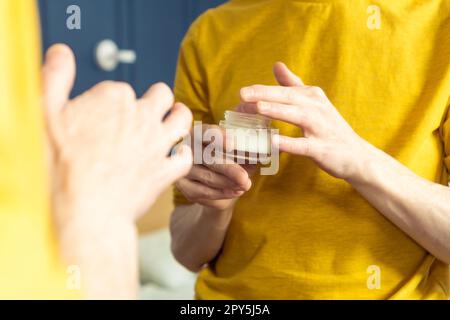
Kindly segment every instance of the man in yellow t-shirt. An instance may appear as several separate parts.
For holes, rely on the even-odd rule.
[[[55,45],[46,55],[41,87],[40,50],[35,3],[31,0],[10,1],[2,0],[0,4],[0,260],[0,298],[134,298],[137,293],[137,260],[135,220],[150,206],[161,191],[190,169],[192,158],[190,149],[168,158],[170,147],[189,130],[192,118],[188,109],[181,104],[174,104],[172,93],[166,85],[156,84],[141,99],[137,99],[131,87],[123,83],[105,82],[97,85],[84,94],[72,100],[68,99],[75,76],[75,63],[73,53],[64,45]],[[46,144],[51,165],[50,178],[45,149]],[[44,123],[43,109],[47,115]],[[45,106],[41,108],[42,97]],[[170,109],[170,116],[164,117]],[[70,264],[66,270],[63,264]]]
[[[448,0],[431,1],[406,0],[378,2],[334,0],[309,1],[293,0],[233,0],[207,12],[194,23],[182,44],[175,88],[176,97],[191,108],[195,119],[210,124],[218,124],[226,110],[232,110],[239,104],[239,111],[262,114],[273,119],[281,134],[273,138],[282,151],[279,172],[272,176],[255,175],[251,180],[245,169],[236,164],[218,165],[195,165],[187,177],[178,181],[171,230],[173,238],[172,249],[176,258],[191,270],[200,272],[195,291],[199,299],[447,299],[449,295],[450,233],[450,191],[448,187],[450,162],[450,121],[447,112],[450,94],[450,4]]]

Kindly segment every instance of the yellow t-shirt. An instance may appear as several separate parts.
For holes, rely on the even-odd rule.
[[[36,7],[34,0],[2,1],[0,3],[0,189],[0,298],[67,298],[71,293],[66,288],[66,276],[58,257],[55,235],[50,214],[47,172],[44,160],[44,128],[42,116],[40,77],[40,51],[39,32]]]
[[[194,23],[182,44],[175,87],[176,98],[192,108],[196,119],[209,123],[218,123],[226,110],[233,109],[239,102],[238,92],[241,87],[253,84],[276,84],[271,71],[275,61],[285,61],[307,84],[322,87],[341,114],[361,137],[388,153],[427,180],[448,184],[446,165],[450,166],[450,124],[444,126],[450,93],[450,1],[391,0],[367,1],[325,0],[234,0],[207,12]],[[252,190],[238,201],[222,250],[216,260],[200,273],[196,288],[197,298],[280,299],[387,299],[446,299],[449,295],[449,267],[436,259],[376,210],[347,183],[329,176],[307,158],[283,154],[277,176],[256,176]],[[299,128],[276,122],[282,134],[297,137],[300,133]],[[187,203],[177,191],[174,198],[177,205]]]

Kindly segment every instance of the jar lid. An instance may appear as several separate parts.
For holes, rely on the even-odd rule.
[[[247,113],[243,113],[234,111],[225,111],[225,122],[229,125],[246,128],[261,129],[265,129],[270,128],[271,120],[268,118],[260,115]]]

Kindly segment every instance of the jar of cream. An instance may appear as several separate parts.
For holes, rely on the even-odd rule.
[[[251,114],[232,111],[226,111],[224,120],[220,121],[219,125],[225,132],[228,146],[226,151],[226,155],[231,158],[238,161],[238,163],[265,163],[270,159],[271,153],[271,137],[272,133],[271,124],[271,120],[260,115]]]

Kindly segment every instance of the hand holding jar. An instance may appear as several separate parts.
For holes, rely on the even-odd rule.
[[[203,205],[214,209],[225,210],[232,208],[236,200],[251,188],[251,173],[255,167],[251,165],[240,165],[235,161],[229,157],[221,157],[222,161],[211,162],[207,161],[196,162],[187,176],[176,183],[177,188],[189,201]],[[221,141],[227,141],[224,130],[218,126],[214,125],[201,125],[201,135],[194,134],[193,140],[194,148],[199,144],[201,147],[201,156],[206,148],[213,143],[204,139],[206,135],[210,136],[221,137]],[[227,148],[225,143],[219,148],[222,150]]]
[[[274,68],[274,75],[281,86],[268,86],[256,85],[241,89],[241,98],[244,103],[240,106],[239,111],[266,116],[272,119],[284,121],[300,127],[304,133],[304,137],[290,137],[278,135],[274,135],[273,139],[279,150],[293,154],[309,157],[322,169],[333,176],[342,179],[351,180],[360,166],[363,165],[365,156],[370,148],[367,142],[357,135],[328,99],[323,90],[317,87],[307,86],[282,63],[277,63]]]

